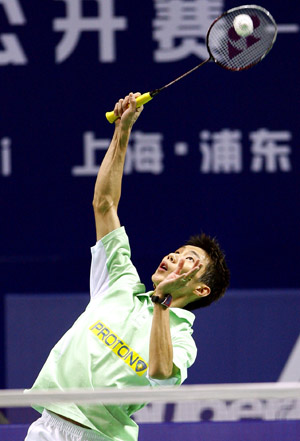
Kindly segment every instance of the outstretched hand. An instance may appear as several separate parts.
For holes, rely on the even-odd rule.
[[[160,282],[156,289],[156,295],[163,297],[167,294],[173,295],[177,292],[182,291],[188,284],[198,272],[200,268],[200,261],[198,258],[195,262],[193,266],[189,271],[185,273],[181,273],[183,267],[186,260],[182,258],[179,261],[176,269],[167,276],[164,280]]]
[[[124,129],[130,129],[136,121],[140,115],[144,106],[136,107],[136,98],[141,95],[139,92],[137,93],[131,93],[124,98],[119,100],[116,104],[114,109],[114,113],[118,118],[115,123],[116,126],[120,126]]]

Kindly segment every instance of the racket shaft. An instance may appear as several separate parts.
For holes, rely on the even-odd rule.
[[[145,104],[153,98],[150,94],[150,92],[146,92],[148,93],[145,93],[136,98],[136,102],[138,108],[139,107]],[[118,119],[119,117],[114,114],[114,111],[109,111],[111,112],[106,112],[106,117],[109,122],[112,123]]]

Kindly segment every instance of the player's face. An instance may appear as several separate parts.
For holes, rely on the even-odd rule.
[[[206,267],[209,262],[209,258],[206,252],[202,249],[198,247],[190,245],[185,246],[181,247],[174,252],[169,254],[165,256],[155,272],[152,277],[153,284],[156,286],[163,280],[172,272],[177,268],[178,263],[180,259],[184,258],[184,265],[181,271],[181,274],[185,273],[192,269],[196,261],[199,259],[200,261],[199,265],[200,267],[199,271],[194,275],[194,281],[198,281],[200,277],[205,271]]]

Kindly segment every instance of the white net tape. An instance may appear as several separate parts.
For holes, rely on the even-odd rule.
[[[64,391],[54,390],[47,390],[33,391],[25,393],[23,390],[0,390],[0,408],[17,407],[27,407],[33,404],[41,404],[59,402],[90,403],[117,404],[130,404],[150,402],[157,402],[170,403],[186,401],[213,400],[224,400],[255,399],[266,400],[270,399],[283,400],[287,399],[300,401],[300,383],[252,383],[248,384],[229,384],[207,385],[186,385],[179,387],[159,387],[153,388],[143,387],[122,389],[112,388],[106,388],[93,390],[89,389],[76,389]]]

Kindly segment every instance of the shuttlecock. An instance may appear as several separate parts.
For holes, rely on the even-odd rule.
[[[236,32],[239,36],[246,37],[253,33],[253,22],[250,16],[246,14],[241,14],[237,16],[236,16],[233,22],[233,25]]]

